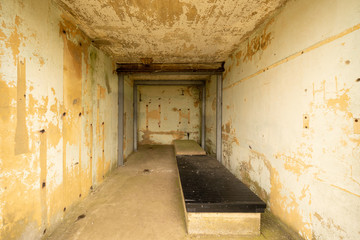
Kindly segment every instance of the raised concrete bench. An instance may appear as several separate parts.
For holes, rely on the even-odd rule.
[[[176,156],[181,155],[206,155],[206,153],[195,141],[191,140],[174,140],[174,144],[175,152]]]
[[[179,173],[185,211],[187,230],[189,234],[209,234],[232,235],[260,235],[260,224],[261,214],[266,209],[266,204],[259,198],[244,184],[215,159],[209,156],[183,156],[176,156]]]

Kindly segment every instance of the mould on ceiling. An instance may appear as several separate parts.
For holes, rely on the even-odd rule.
[[[271,15],[275,10],[284,4],[287,0],[230,0],[208,1],[185,0],[171,1],[155,0],[151,1],[131,0],[92,0],[91,2],[83,0],[55,0],[65,13],[75,20],[77,25],[93,40],[95,45],[112,56],[117,62],[128,63],[138,63],[143,56],[152,56],[155,63],[175,63],[218,62],[224,61],[237,47],[244,38],[258,25]]]

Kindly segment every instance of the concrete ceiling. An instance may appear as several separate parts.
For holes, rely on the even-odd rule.
[[[216,62],[224,61],[236,48],[240,44],[241,40],[277,8],[281,6],[286,0],[55,0],[63,9],[75,18],[76,23],[94,42],[98,47],[114,57],[117,62],[128,63],[139,63],[141,58],[150,57],[154,59],[154,63],[183,63]]]

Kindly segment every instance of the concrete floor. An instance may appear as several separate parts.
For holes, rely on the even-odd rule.
[[[67,213],[63,223],[46,239],[51,240],[75,240],[90,239],[97,240],[118,239],[135,240],[146,239],[208,239],[244,239],[248,240],[252,239],[261,240],[265,239],[282,240],[294,239],[270,213],[266,213],[262,215],[261,236],[256,237],[212,236],[188,236],[186,232],[184,213],[178,179],[177,167],[172,146],[141,146],[138,151],[130,156],[124,166],[117,169],[98,187],[84,200]]]

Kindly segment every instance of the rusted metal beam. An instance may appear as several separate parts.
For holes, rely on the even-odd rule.
[[[150,85],[154,86],[167,85],[173,85],[177,86],[184,85],[205,85],[205,81],[197,80],[135,80],[134,83],[134,85]]]
[[[224,62],[218,63],[199,63],[195,64],[175,63],[156,63],[147,65],[139,63],[117,63],[117,73],[129,74],[144,73],[167,74],[186,74],[190,75],[195,74],[207,74],[205,75],[218,74],[224,72]]]

